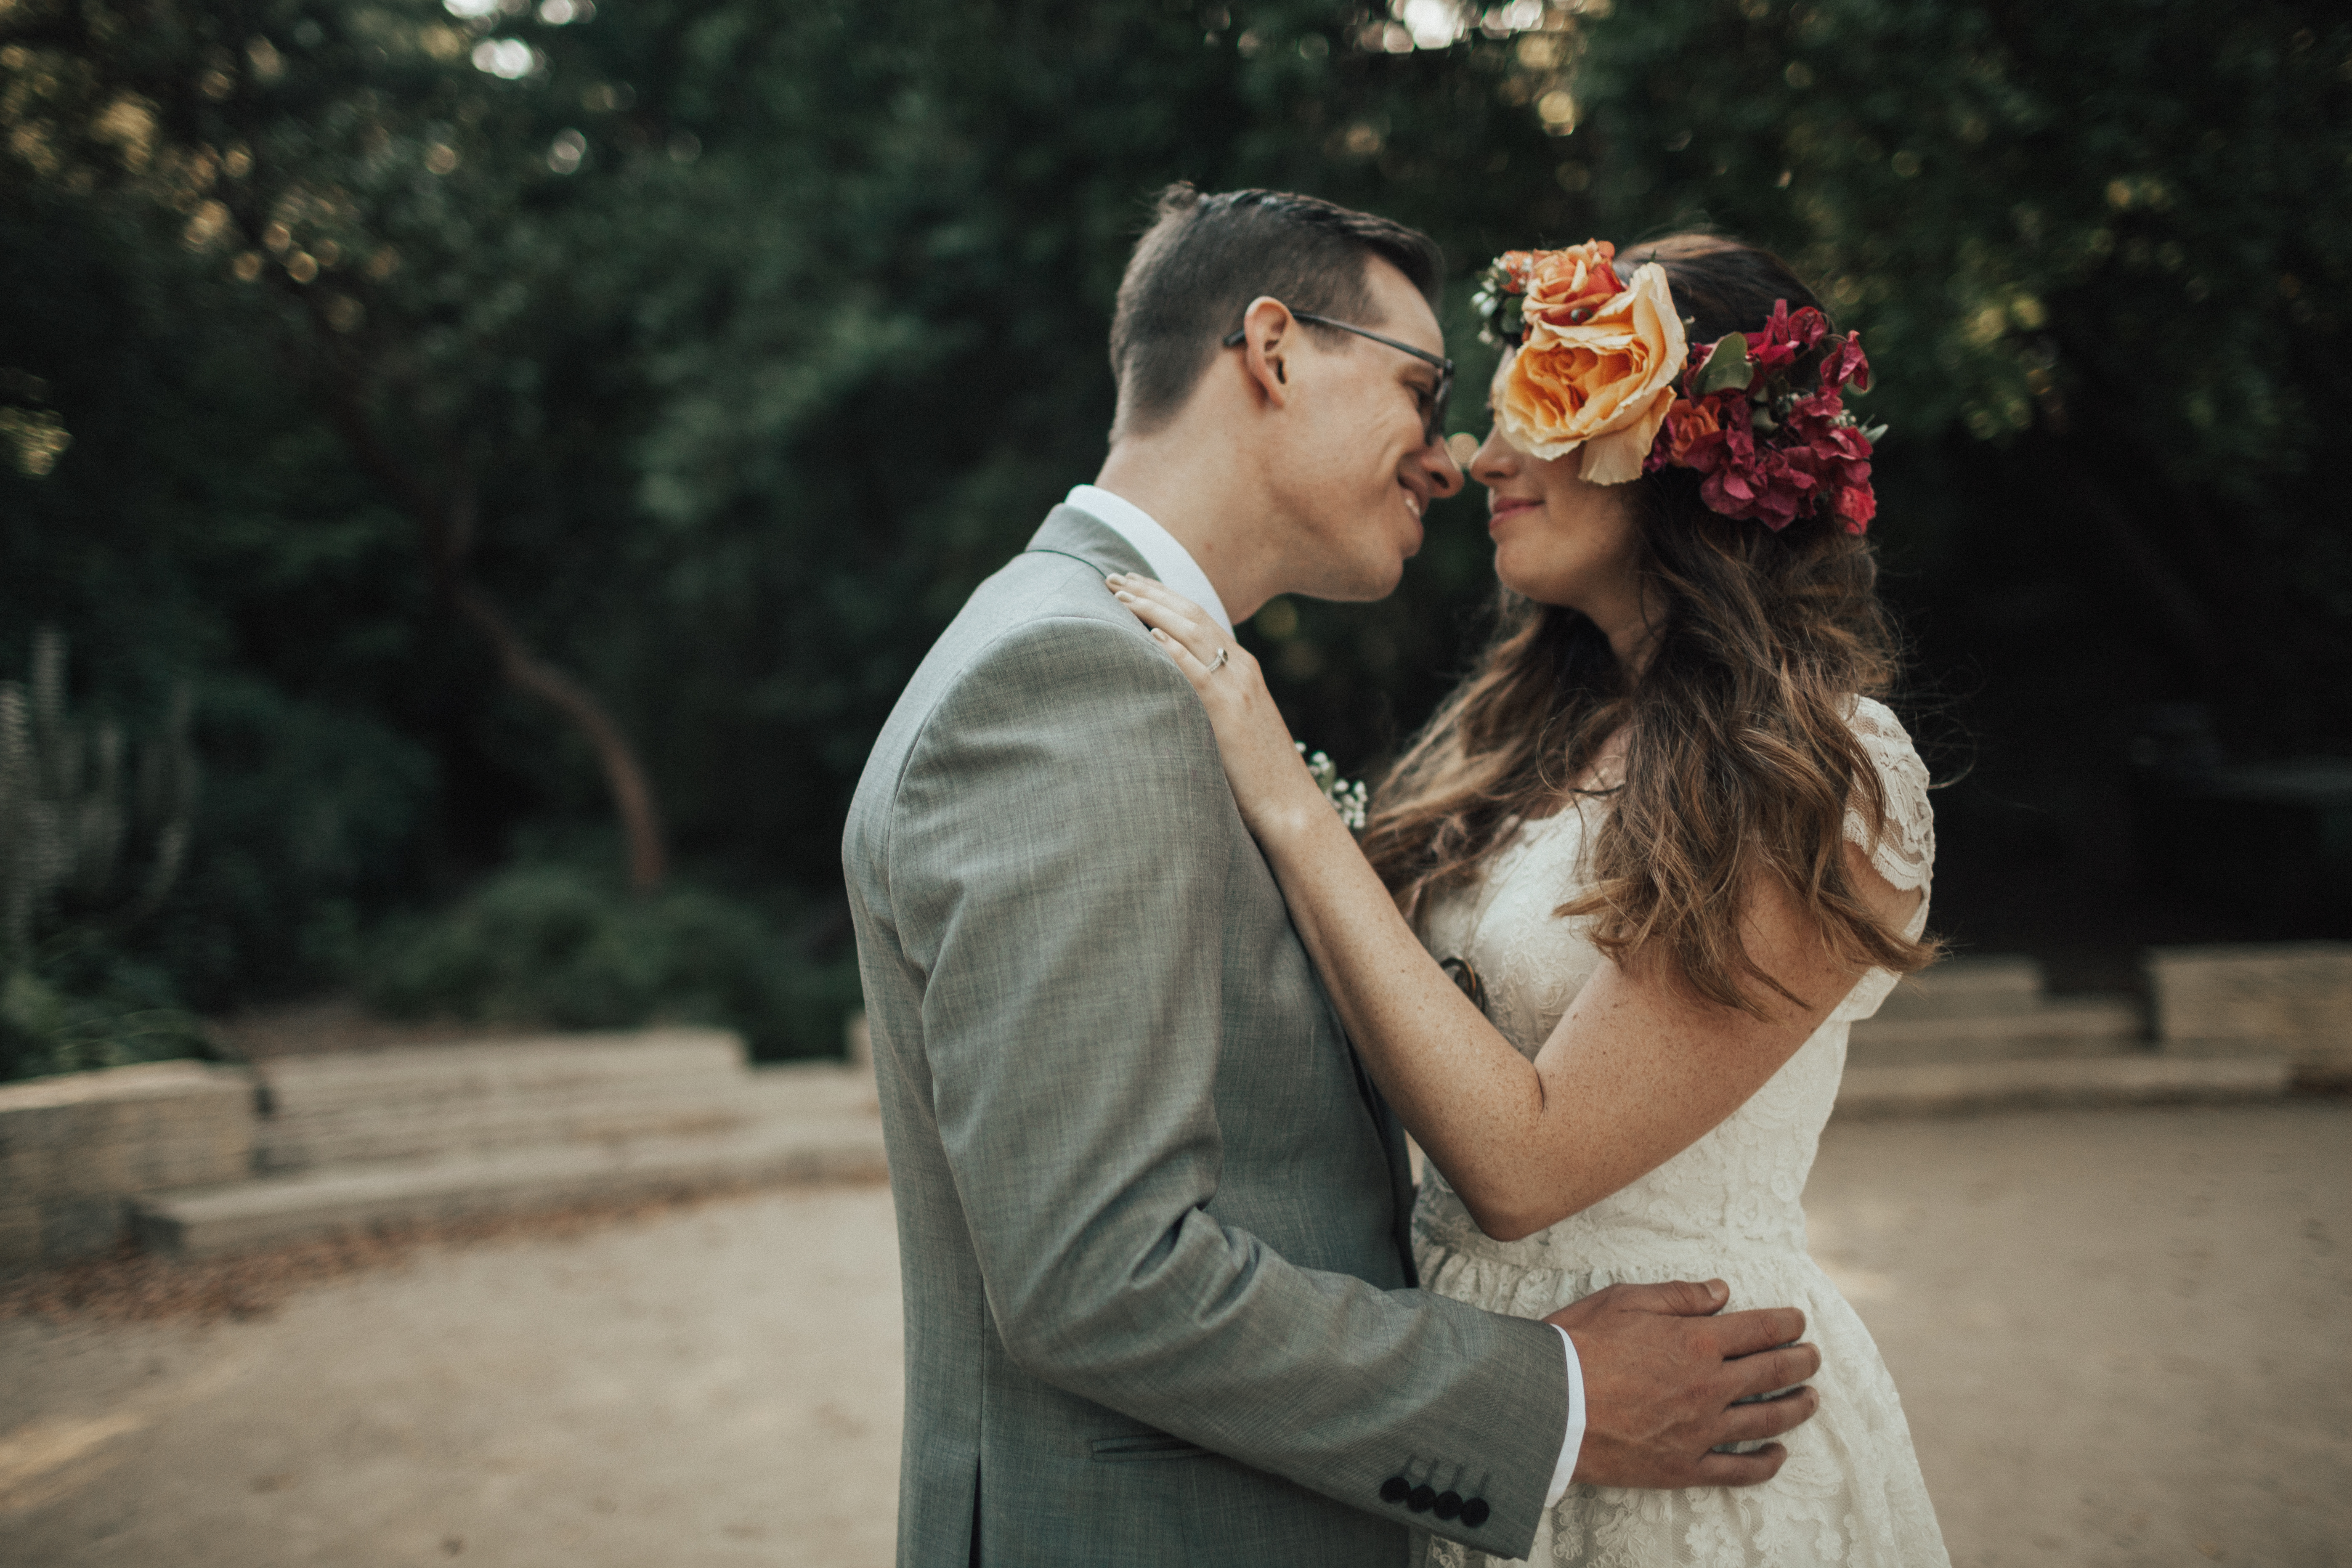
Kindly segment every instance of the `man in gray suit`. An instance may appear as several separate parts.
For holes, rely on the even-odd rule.
[[[1402,226],[1297,195],[1168,191],[1122,282],[1111,345],[1120,396],[1107,463],[966,605],[916,673],[876,743],[851,810],[844,850],[893,1177],[906,1302],[907,1399],[898,1542],[903,1565],[1402,1564],[1413,1524],[1505,1558],[1527,1550],[1541,1511],[1570,1480],[1633,1487],[1735,1484],[1769,1479],[1782,1453],[1712,1454],[1716,1445],[1777,1436],[1811,1414],[1812,1394],[1734,1405],[1811,1376],[1818,1363],[1792,1310],[1721,1315],[1715,1286],[1615,1287],[1541,1321],[1497,1317],[1416,1289],[1406,1226],[1411,1196],[1402,1134],[1355,1059],[1226,787],[1212,731],[1189,685],[1102,583],[1108,573],[1146,573],[1179,588],[1229,626],[1281,592],[1353,601],[1387,595],[1420,541],[1423,509],[1463,482],[1440,439],[1444,378],[1435,247]]]

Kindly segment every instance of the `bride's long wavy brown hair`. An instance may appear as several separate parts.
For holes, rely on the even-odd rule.
[[[1762,1016],[1765,992],[1801,1001],[1751,959],[1738,926],[1745,892],[1776,882],[1817,921],[1831,952],[1852,967],[1913,972],[1935,959],[1935,942],[1909,941],[1874,918],[1846,868],[1843,827],[1849,806],[1878,831],[1887,810],[1876,773],[1846,721],[1852,697],[1885,693],[1897,675],[1897,637],[1878,597],[1872,550],[1832,520],[1804,518],[1776,533],[1758,521],[1726,519],[1701,503],[1697,473],[1666,468],[1633,481],[1643,592],[1657,627],[1650,659],[1637,679],[1617,660],[1604,634],[1581,613],[1503,593],[1495,633],[1472,670],[1381,781],[1361,844],[1410,916],[1430,892],[1464,882],[1503,846],[1511,819],[1547,816],[1570,804],[1612,734],[1624,730],[1622,783],[1605,792],[1611,807],[1589,850],[1590,888],[1559,906],[1561,917],[1591,916],[1591,938],[1620,963],[1658,962],[1701,997]],[[1779,299],[1793,309],[1821,303],[1781,259],[1760,248],[1714,235],[1683,234],[1626,249],[1620,272],[1654,258],[1664,266],[1694,344],[1762,328]]]

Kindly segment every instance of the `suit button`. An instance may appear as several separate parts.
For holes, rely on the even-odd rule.
[[[1411,1484],[1402,1475],[1392,1475],[1381,1483],[1379,1493],[1382,1501],[1392,1504],[1403,1501],[1411,1490]]]
[[[1475,1529],[1485,1524],[1490,1514],[1490,1506],[1484,1498],[1472,1498],[1462,1504],[1460,1517],[1463,1523],[1469,1528]]]
[[[1464,1510],[1464,1500],[1456,1491],[1449,1490],[1439,1495],[1434,1501],[1432,1510],[1439,1520],[1452,1520]]]
[[[1424,1483],[1412,1489],[1406,1499],[1406,1507],[1416,1513],[1427,1511],[1432,1508],[1436,1495],[1432,1488]]]

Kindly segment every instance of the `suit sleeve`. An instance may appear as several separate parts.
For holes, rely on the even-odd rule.
[[[908,957],[926,973],[921,1018],[938,1127],[971,1226],[996,1325],[1015,1363],[1053,1384],[1353,1505],[1511,1556],[1530,1544],[1568,1421],[1559,1337],[1547,1324],[1488,1314],[1418,1290],[1386,1291],[1351,1276],[1298,1268],[1206,1212],[1218,1183],[1223,1149],[1213,1094],[1220,1041],[1225,879],[1242,826],[1196,696],[1138,628],[1076,617],[1027,623],[976,660],[927,720],[895,790],[886,876]],[[1492,1511],[1480,1529],[1405,1511],[1379,1493],[1406,1455],[1460,1460]]]

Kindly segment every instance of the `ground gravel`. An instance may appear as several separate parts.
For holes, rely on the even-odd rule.
[[[16,1282],[0,1321],[0,1568],[356,1568],[471,1561],[525,1568],[877,1567],[890,1561],[900,1393],[898,1279],[887,1192],[856,1186],[776,1193],[309,1248],[194,1268],[118,1260]],[[2352,1564],[2352,1354],[2340,1330],[2352,1301],[2352,1107],[2340,1100],[2252,1107],[2034,1114],[1832,1127],[1808,1196],[1816,1251],[1876,1334],[1902,1388],[1956,1564]]]

